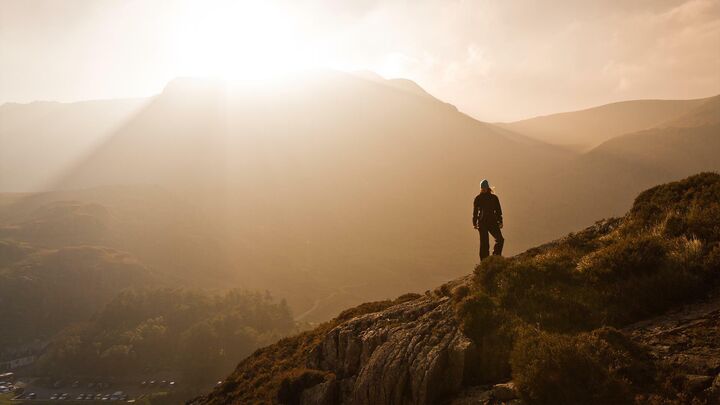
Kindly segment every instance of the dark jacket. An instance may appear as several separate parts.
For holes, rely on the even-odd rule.
[[[485,225],[496,225],[503,222],[502,216],[502,212],[499,200],[497,196],[491,193],[481,193],[475,197],[474,201],[473,216],[473,226],[477,227],[481,223]]]

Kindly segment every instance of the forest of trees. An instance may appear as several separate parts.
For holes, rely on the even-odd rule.
[[[227,374],[239,360],[257,348],[271,343],[295,330],[295,324],[285,301],[276,302],[269,294],[234,290],[218,295],[196,290],[178,289],[125,290],[87,322],[76,324],[65,329],[53,339],[47,351],[38,361],[38,371],[50,375],[64,375],[118,377],[150,375],[154,373],[167,372],[178,376],[180,380],[194,385],[205,384]]]

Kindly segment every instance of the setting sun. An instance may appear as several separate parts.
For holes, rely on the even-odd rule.
[[[307,46],[298,19],[298,15],[291,16],[271,2],[261,1],[237,1],[227,0],[218,2],[190,2],[180,3],[174,8],[166,34],[176,67],[183,75],[194,76],[213,76],[236,80],[246,80],[263,79],[294,71],[318,66],[317,49],[312,49]]]

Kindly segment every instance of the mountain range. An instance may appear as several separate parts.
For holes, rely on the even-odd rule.
[[[81,245],[111,248],[126,253],[168,282],[269,289],[274,296],[286,298],[297,316],[310,322],[328,319],[347,306],[408,291],[421,291],[464,274],[477,260],[477,235],[471,225],[471,202],[482,178],[488,178],[500,197],[505,213],[506,254],[517,253],[601,218],[625,213],[636,193],[653,184],[673,180],[701,170],[720,170],[718,147],[718,97],[687,101],[632,101],[556,116],[548,125],[542,120],[500,125],[478,121],[433,96],[411,81],[325,71],[308,73],[272,83],[254,84],[177,78],[158,96],[140,100],[116,100],[63,104],[54,103],[8,104],[0,106],[0,139],[2,160],[0,221],[2,240],[42,249],[57,249]],[[575,144],[598,145],[583,154],[548,141],[540,132],[549,131],[566,138],[565,126],[580,134]]]

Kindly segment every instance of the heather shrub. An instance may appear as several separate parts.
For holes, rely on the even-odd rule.
[[[494,296],[503,308],[511,311],[525,322],[545,328],[558,331],[572,331],[585,330],[594,323],[592,309],[588,304],[589,298],[586,290],[576,288],[582,282],[574,270],[576,257],[558,250],[528,258],[514,260],[501,258],[485,261],[475,270],[475,278],[479,288]]]
[[[654,370],[649,366],[645,353],[631,342],[621,333],[612,329],[604,328],[588,333],[583,333],[573,336],[552,334],[540,331],[533,334],[525,333],[518,341],[512,352],[511,359],[513,377],[519,388],[521,397],[529,403],[550,404],[613,404],[632,403],[633,399],[632,381],[648,382],[653,380]]]
[[[462,300],[457,307],[457,314],[462,331],[476,344],[477,362],[471,365],[468,378],[477,382],[490,382],[504,379],[510,376],[509,356],[512,348],[515,332],[515,321],[503,310],[498,307],[487,294],[477,293]]]
[[[379,312],[392,306],[411,301],[420,297],[420,295],[415,293],[408,293],[400,296],[394,300],[386,300],[369,302],[361,304],[355,307],[344,310],[333,320],[339,322],[346,321],[353,318],[371,313]]]
[[[681,223],[690,224],[686,229],[692,232],[697,232],[706,238],[718,238],[716,217],[709,215],[719,210],[720,198],[720,174],[714,173],[703,173],[686,178],[681,181],[660,185],[644,191],[637,197],[629,214],[630,228],[639,229],[651,227],[663,221],[670,212],[676,215],[681,219]]]
[[[497,277],[505,272],[511,262],[511,260],[501,256],[494,256],[494,255],[487,258],[479,265],[474,269],[474,283],[488,293],[495,293],[498,288],[498,282]]]
[[[668,248],[666,240],[658,235],[651,234],[620,238],[609,245],[592,253],[577,266],[579,271],[591,281],[614,282],[632,277],[650,274],[657,271],[664,262]]]
[[[304,390],[324,382],[329,379],[335,377],[327,373],[310,369],[297,369],[289,371],[282,380],[278,392],[277,400],[279,404],[296,405],[301,403],[301,395]]]

